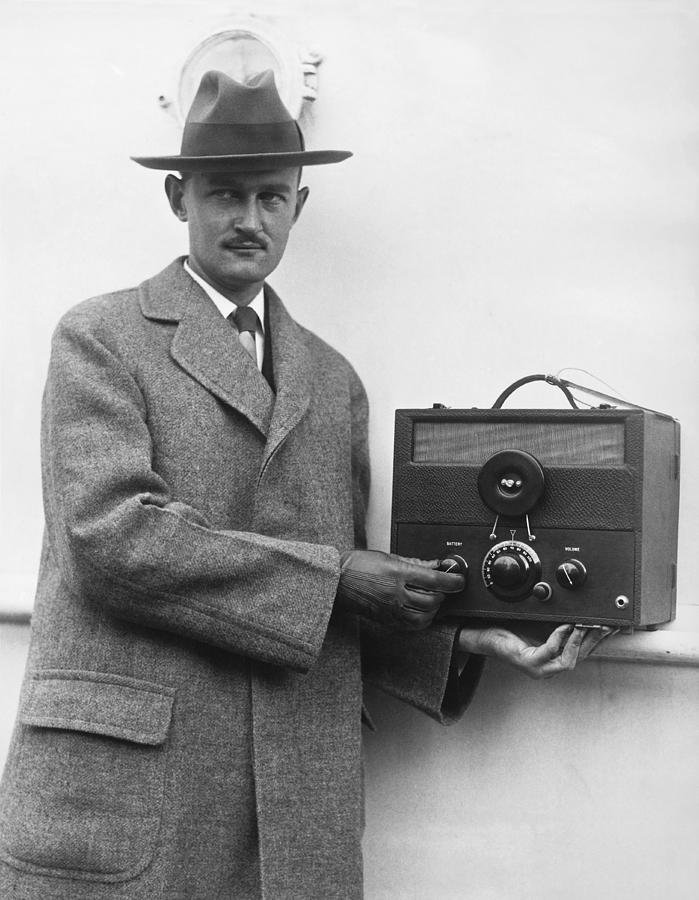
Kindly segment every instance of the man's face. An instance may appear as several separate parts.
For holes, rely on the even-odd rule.
[[[166,180],[166,189],[171,206],[177,217],[189,224],[189,263],[194,271],[201,275],[223,294],[237,301],[249,302],[257,291],[261,283],[277,266],[283,255],[291,228],[300,214],[308,193],[308,188],[298,188],[300,171],[297,167],[266,172],[220,173],[191,173],[181,180],[170,174]]]

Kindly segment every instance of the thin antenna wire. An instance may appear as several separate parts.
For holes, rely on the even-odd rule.
[[[625,398],[623,394],[616,389],[616,388],[593,373],[586,369],[578,367],[565,367],[556,372],[556,377],[561,377],[561,373],[566,372],[580,372],[587,375],[606,387],[616,396],[621,400]]]

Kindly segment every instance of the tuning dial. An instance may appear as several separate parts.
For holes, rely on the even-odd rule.
[[[504,588],[515,588],[521,586],[526,580],[529,567],[528,561],[520,555],[516,553],[504,553],[493,560],[490,573],[493,583],[498,586]]]
[[[485,587],[502,600],[511,601],[520,600],[531,594],[533,586],[539,581],[541,570],[539,558],[529,545],[514,540],[497,544],[491,548],[484,558],[482,568],[482,576]]]
[[[567,559],[556,568],[556,578],[559,584],[564,588],[568,590],[575,590],[582,586],[586,580],[587,574],[586,568],[583,563],[576,559]]]

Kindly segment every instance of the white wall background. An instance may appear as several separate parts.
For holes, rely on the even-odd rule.
[[[319,95],[306,127],[309,147],[354,149],[353,160],[306,172],[312,195],[273,283],[297,318],[347,353],[365,380],[372,403],[373,495],[369,530],[374,547],[388,548],[394,408],[432,405],[489,406],[503,387],[522,375],[576,366],[593,372],[630,400],[674,414],[684,427],[678,628],[695,620],[697,597],[692,571],[699,496],[697,362],[699,262],[699,12],[690,0],[393,0],[380,3],[332,0],[245,3],[29,0],[2,4],[1,205],[0,606],[29,608],[41,533],[38,419],[50,334],[61,312],[87,296],[142,281],[186,249],[186,234],[167,208],[160,175],[130,163],[128,155],[175,151],[180,140],[175,123],[157,104],[158,95],[173,92],[179,67],[198,40],[236,13],[268,17],[289,36],[323,51]],[[366,841],[367,898],[474,898],[478,900],[695,897],[699,874],[695,842],[698,814],[696,669],[594,661],[564,680],[538,685],[491,665],[472,708],[462,722],[447,731],[381,697],[374,701],[380,732],[367,738],[368,821]],[[26,648],[25,628],[0,628],[5,744]],[[522,405],[560,405],[556,391],[531,388],[519,394]]]

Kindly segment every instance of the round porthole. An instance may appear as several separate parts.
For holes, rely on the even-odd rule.
[[[269,69],[273,71],[280,96],[294,118],[299,118],[304,99],[311,99],[315,94],[314,85],[309,84],[309,75],[313,74],[320,57],[316,56],[315,60],[303,59],[298,48],[269,26],[245,20],[212,34],[196,46],[186,61],[181,72],[177,95],[177,110],[180,120],[184,121],[203,74],[212,69],[218,70],[241,82],[258,72]]]

